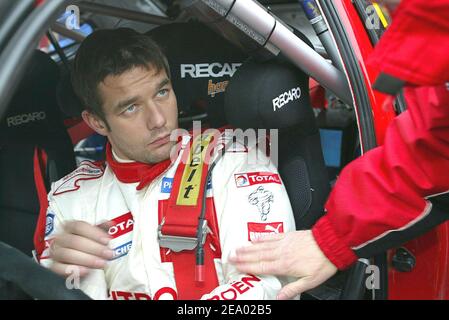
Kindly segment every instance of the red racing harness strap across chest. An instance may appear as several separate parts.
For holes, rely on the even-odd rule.
[[[218,281],[213,258],[219,257],[219,242],[217,243],[218,231],[213,202],[206,202],[206,220],[209,226],[205,225],[203,242],[204,246],[204,265],[197,265],[196,256],[196,249],[199,244],[197,235],[204,193],[206,192],[206,181],[210,158],[215,142],[210,143],[214,136],[202,134],[193,138],[184,153],[176,172],[170,197],[161,210],[163,216],[160,222],[159,238],[160,246],[171,249],[169,255],[173,265],[174,273],[179,299],[183,300],[190,299],[199,299],[203,295],[209,293],[218,286]],[[214,230],[213,234],[205,234],[209,230]],[[199,273],[200,279],[195,276]],[[215,247],[214,251],[211,246]]]

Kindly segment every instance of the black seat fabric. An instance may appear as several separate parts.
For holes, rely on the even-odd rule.
[[[47,167],[44,173],[44,179],[48,191],[51,182],[59,179],[74,169],[75,165],[72,144],[63,123],[60,111],[56,101],[56,88],[59,77],[59,70],[56,64],[49,56],[42,52],[36,51],[24,76],[9,106],[6,114],[0,123],[0,240],[13,246],[30,255],[33,248],[33,236],[40,208],[34,178],[33,156],[36,146],[48,155]]]
[[[278,168],[288,193],[295,216],[297,229],[310,228],[323,213],[324,204],[330,189],[323,157],[319,133],[310,101],[308,87],[309,77],[292,65],[280,59],[273,60],[264,62],[248,61],[236,72],[230,83],[225,99],[225,108],[227,119],[232,126],[246,130],[247,128],[279,129],[278,148]]]
[[[57,98],[57,102],[60,107],[63,114],[68,117],[75,118],[81,118],[82,111],[84,110],[83,104],[74,91],[71,81],[71,72],[66,71],[61,73],[60,80],[58,84],[56,94]],[[72,68],[71,64],[69,68]]]
[[[147,33],[150,37],[158,43],[167,57],[170,66],[172,82],[178,101],[178,106],[180,114],[180,126],[188,126],[189,122],[185,125],[182,120],[191,116],[199,115],[203,113],[207,114],[207,118],[202,121],[213,127],[220,127],[226,124],[224,112],[224,93],[232,76],[239,67],[247,58],[246,54],[200,22],[191,21],[184,23],[176,23],[160,26]]]

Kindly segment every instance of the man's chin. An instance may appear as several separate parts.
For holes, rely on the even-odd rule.
[[[170,158],[170,152],[174,144],[173,142],[169,142],[165,144],[151,149],[147,154],[147,163],[149,163],[153,164],[161,162]]]

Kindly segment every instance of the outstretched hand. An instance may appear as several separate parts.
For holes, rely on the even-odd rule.
[[[263,237],[255,241],[250,245],[237,249],[235,255],[229,256],[229,261],[235,265],[239,271],[252,274],[263,274],[291,276],[299,279],[289,284],[282,288],[277,297],[280,300],[290,299],[303,292],[316,287],[323,283],[337,272],[337,268],[323,253],[317,244],[310,230],[304,231],[296,231],[283,234],[271,234]]]

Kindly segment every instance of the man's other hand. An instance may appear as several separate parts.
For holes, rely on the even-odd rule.
[[[327,258],[320,249],[315,240],[310,230],[298,231],[281,234],[270,234],[252,242],[251,245],[240,248],[236,250],[236,254],[229,257],[229,261],[235,265],[239,271],[252,274],[264,274],[290,276],[299,279],[282,288],[277,297],[281,300],[294,298],[298,294],[316,287],[323,283],[337,272],[337,268]]]
[[[80,275],[83,276],[87,274],[90,269],[103,269],[107,261],[113,258],[113,251],[107,246],[111,238],[105,230],[109,226],[94,226],[82,221],[69,221],[64,224],[64,228],[62,232],[55,236],[50,246],[50,258],[53,262],[50,268],[55,273],[65,276],[69,273],[68,271],[77,268]]]

